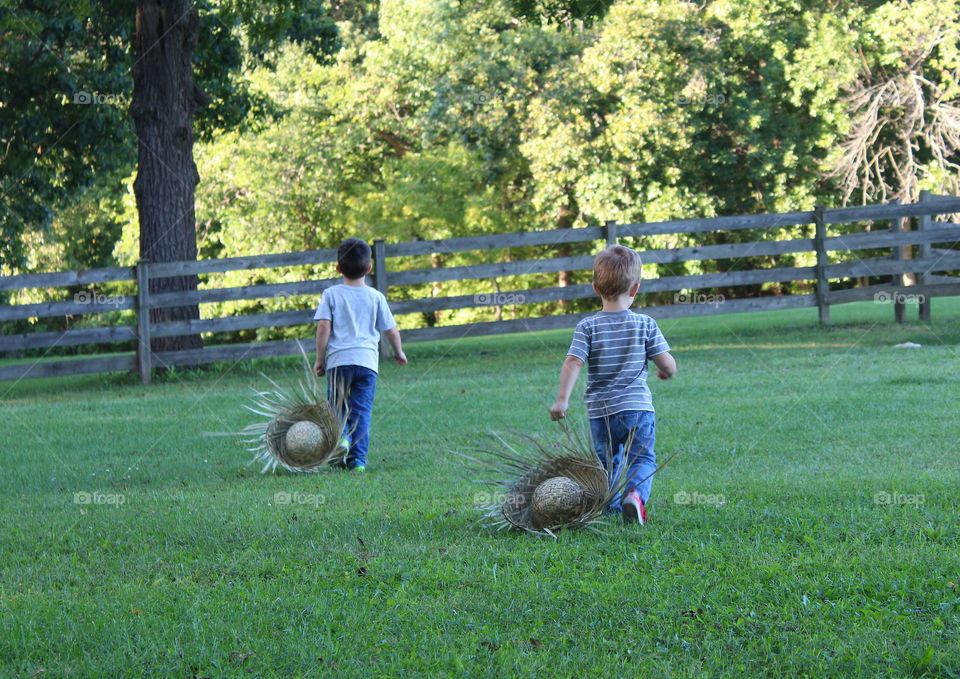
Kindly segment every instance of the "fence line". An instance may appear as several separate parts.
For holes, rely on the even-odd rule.
[[[904,296],[913,295],[920,299],[919,318],[930,320],[932,296],[960,295],[960,279],[933,273],[960,269],[960,251],[933,247],[937,244],[960,242],[960,225],[931,221],[934,215],[960,213],[960,198],[935,196],[922,191],[920,202],[827,209],[817,206],[813,211],[679,220],[641,224],[607,224],[600,226],[393,243],[375,239],[373,285],[384,294],[399,286],[592,269],[593,256],[574,256],[395,271],[388,266],[389,259],[422,255],[602,241],[613,243],[624,237],[807,225],[815,227],[811,238],[644,250],[643,261],[649,264],[814,253],[815,266],[767,268],[658,278],[644,281],[643,293],[708,289],[784,281],[810,281],[814,293],[644,307],[655,319],[817,306],[821,323],[829,322],[829,306],[868,299],[890,299],[897,321],[904,321]],[[136,369],[146,384],[155,368],[299,353],[296,340],[222,345],[182,351],[152,352],[152,339],[182,335],[310,324],[313,315],[304,309],[192,320],[151,322],[150,309],[219,302],[319,294],[340,278],[150,294],[149,281],[168,277],[330,263],[337,261],[335,248],[287,253],[184,262],[140,263],[136,266],[19,275],[0,278],[0,290],[73,286],[132,281],[137,292],[101,300],[87,291],[86,298],[19,305],[0,307],[0,321],[136,310],[137,324],[0,336],[0,352],[136,340],[137,353],[0,366],[0,380]],[[390,301],[395,315],[580,299],[595,296],[588,284]],[[570,327],[587,314],[565,314],[401,331],[406,342]],[[888,229],[833,236],[827,235],[827,225],[867,220],[891,222]],[[830,264],[827,253],[892,247],[892,255]],[[891,282],[843,290],[830,290],[830,279],[891,275]],[[917,231],[905,230],[905,221],[917,217]],[[918,247],[919,258],[910,258],[912,246]]]

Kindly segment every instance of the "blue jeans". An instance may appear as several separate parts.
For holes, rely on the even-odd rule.
[[[350,432],[350,447],[347,455],[346,462],[348,468],[366,465],[368,449],[372,407],[375,395],[377,372],[363,366],[345,365],[332,368],[327,372],[327,394],[331,404],[336,404],[336,389],[343,389],[345,393],[344,404],[348,409],[345,433]],[[343,417],[342,409],[339,415]]]
[[[620,470],[623,464],[627,464],[627,481],[624,494],[636,489],[645,505],[649,498],[652,484],[651,476],[657,467],[654,449],[655,439],[655,420],[653,411],[624,411],[607,417],[589,419],[595,452],[603,465],[607,466],[609,451],[613,454],[612,470]],[[624,446],[631,431],[635,432],[626,462],[623,461]],[[620,510],[622,497],[618,497],[610,504],[610,509]]]

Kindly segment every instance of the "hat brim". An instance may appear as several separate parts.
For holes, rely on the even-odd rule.
[[[338,445],[343,436],[350,436],[351,432],[346,425],[348,413],[345,391],[341,385],[334,389],[334,403],[327,402],[324,391],[309,359],[301,346],[305,379],[300,380],[295,388],[284,388],[265,375],[261,374],[272,386],[273,390],[257,391],[253,404],[244,407],[248,410],[267,419],[247,426],[239,433],[255,455],[252,462],[263,462],[262,472],[275,471],[278,466],[292,472],[314,472],[333,467],[342,462],[347,452]],[[296,451],[286,446],[286,432],[298,421],[310,421],[317,425],[321,432],[320,440],[312,450]]]
[[[513,444],[494,432],[495,446],[481,449],[478,456],[462,455],[474,472],[480,471],[487,479],[473,479],[500,489],[491,502],[481,506],[486,523],[500,529],[509,528],[554,536],[553,531],[560,528],[591,528],[602,521],[603,511],[623,493],[626,482],[625,466],[618,456],[608,455],[607,460],[620,460],[615,467],[603,467],[591,445],[561,423],[562,439],[549,447],[528,434],[514,434],[520,442]],[[545,480],[562,475],[574,481],[583,492],[580,504],[549,516],[535,515],[532,505],[533,492]]]
[[[607,505],[610,485],[606,471],[595,457],[591,460],[576,456],[565,456],[541,462],[527,471],[508,490],[502,506],[503,517],[513,526],[527,530],[555,529],[565,526],[575,526],[589,521],[599,515]],[[549,514],[534,511],[532,500],[536,490],[544,481],[556,477],[567,477],[579,486],[582,499],[578,506],[572,507],[565,511]]]

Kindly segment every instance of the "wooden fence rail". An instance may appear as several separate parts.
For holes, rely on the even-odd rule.
[[[813,265],[739,270],[644,280],[642,293],[678,292],[674,304],[646,307],[643,311],[657,318],[666,318],[818,306],[821,323],[829,320],[829,306],[861,300],[891,301],[897,321],[904,321],[904,297],[919,301],[919,319],[929,322],[932,296],[960,295],[960,278],[936,274],[960,269],[960,251],[934,246],[960,243],[960,224],[933,222],[932,216],[960,213],[960,198],[923,194],[919,203],[878,205],[797,212],[623,224],[394,243],[373,242],[375,266],[372,284],[387,295],[397,287],[451,281],[478,280],[592,269],[592,254],[436,268],[396,270],[388,265],[393,258],[535,246],[554,246],[648,236],[813,225],[811,237],[643,250],[645,264],[670,263],[809,253]],[[149,281],[159,278],[334,263],[336,249],[297,252],[188,262],[141,263],[136,266],[0,277],[0,290],[89,286],[128,281],[136,293],[106,297],[91,289],[75,292],[75,299],[0,307],[0,321],[136,310],[136,324],[72,330],[0,335],[0,352],[116,342],[136,342],[137,353],[46,361],[27,361],[0,366],[0,380],[137,369],[146,384],[155,368],[299,353],[296,340],[220,345],[185,351],[151,352],[152,338],[311,324],[312,309],[269,312],[174,322],[150,322],[150,309],[198,304],[319,294],[340,279],[331,278],[149,295]],[[391,299],[391,308],[396,315],[580,299],[595,296],[587,284],[415,299]],[[588,314],[565,314],[401,331],[405,342],[569,327]],[[736,299],[725,299],[683,292],[785,281],[807,281],[813,293]],[[828,225],[865,221],[889,223],[886,228],[830,236]],[[831,279],[890,276],[888,283],[831,291]],[[892,255],[830,263],[829,253],[891,248]],[[916,217],[917,230],[904,229],[905,221]],[[910,256],[915,245],[918,257]]]

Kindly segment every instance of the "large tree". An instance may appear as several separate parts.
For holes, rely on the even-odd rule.
[[[284,38],[303,43],[318,57],[335,51],[336,31],[330,18],[306,0],[275,0],[271,2],[138,0],[135,11],[124,1],[60,3],[49,0],[29,0],[14,7],[4,0],[0,10],[0,140],[4,171],[0,179],[1,271],[20,271],[28,260],[20,237],[26,230],[46,227],[53,214],[106,178],[128,175],[137,157],[138,174],[135,186],[141,229],[141,256],[154,262],[196,258],[193,196],[198,179],[192,156],[195,126],[202,137],[249,122],[251,109],[258,103],[235,75],[244,64],[245,55],[262,60],[268,47]],[[152,292],[196,289],[196,276],[157,281]],[[156,311],[154,321],[198,317],[197,305]],[[198,336],[158,341],[157,350],[199,346]],[[134,130],[124,116],[131,89]]]
[[[136,125],[139,147],[137,176],[134,183],[140,226],[140,257],[150,262],[191,261],[196,259],[195,188],[199,180],[193,157],[194,134],[193,119],[196,107],[209,103],[209,97],[194,83],[192,60],[199,30],[199,14],[191,0],[138,0],[136,20],[133,102],[130,111]],[[196,290],[198,278],[193,275],[150,280],[150,294]],[[153,322],[199,319],[199,305],[192,305],[151,309]],[[162,338],[154,341],[154,350],[200,348],[200,335]]]

